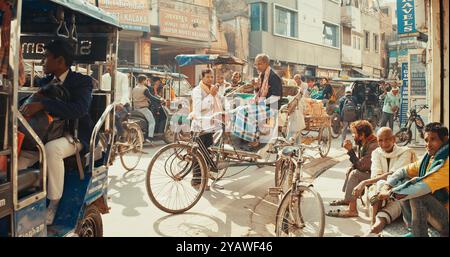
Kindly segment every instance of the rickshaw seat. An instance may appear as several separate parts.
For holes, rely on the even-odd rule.
[[[104,111],[106,107],[106,103],[107,95],[98,95],[94,94],[93,96],[92,94],[92,100],[90,109],[90,113],[89,111],[92,120],[95,125],[97,122],[100,118]]]
[[[18,191],[19,193],[24,191],[38,187],[39,185],[40,169],[29,168],[24,170],[20,170],[18,173]]]

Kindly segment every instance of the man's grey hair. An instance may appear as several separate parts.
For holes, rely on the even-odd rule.
[[[391,128],[389,127],[381,127],[377,132],[377,137],[379,137],[384,134],[386,134],[390,137],[394,137],[395,136]]]
[[[270,64],[270,59],[268,55],[263,53],[262,54],[258,54],[255,59],[255,62],[259,60],[260,60],[267,64]]]

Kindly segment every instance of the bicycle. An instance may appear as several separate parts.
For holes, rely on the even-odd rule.
[[[414,123],[416,125],[416,129],[418,129],[421,138],[424,139],[424,129],[425,125],[423,120],[421,116],[419,114],[422,110],[430,108],[426,105],[419,105],[418,111],[414,108],[410,109],[409,114],[410,112],[407,122],[404,127],[400,129],[400,131],[395,134],[396,139],[398,145],[405,146],[409,144],[411,142],[412,138],[412,132],[411,128]]]
[[[280,196],[284,194],[277,210],[275,228],[276,236],[305,236],[322,237],[324,233],[325,223],[325,217],[323,201],[319,193],[314,190],[311,184],[306,182],[302,179],[303,171],[303,165],[308,158],[304,156],[305,146],[295,147],[290,146],[284,148],[280,153],[280,157],[275,174],[275,187],[269,189],[269,194],[273,196]]]
[[[143,150],[144,138],[143,133],[139,125],[137,120],[130,119],[128,115],[125,121],[124,120],[121,124],[125,132],[121,136],[117,135],[115,137],[114,144],[112,148],[111,153],[110,164],[112,164],[117,156],[119,155],[122,165],[127,171],[131,171],[135,169],[139,163],[143,153],[142,148]]]

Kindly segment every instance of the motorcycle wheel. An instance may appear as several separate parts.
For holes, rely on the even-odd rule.
[[[400,131],[395,134],[397,144],[401,146],[405,146],[409,144],[411,142],[412,136],[412,132],[410,129],[406,128],[402,128]]]

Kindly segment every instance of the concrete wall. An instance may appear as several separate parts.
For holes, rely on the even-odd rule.
[[[362,30],[363,35],[362,40],[362,61],[363,67],[365,66],[378,69],[381,68],[381,50],[380,43],[381,39],[380,26],[380,21],[379,14],[374,15],[362,12],[361,16]],[[370,34],[370,45],[369,49],[365,49],[365,39],[364,34],[367,30]],[[378,34],[378,52],[375,52],[374,43],[374,33]]]
[[[323,17],[325,17],[325,21],[339,25],[340,23],[340,5],[330,0],[315,1],[303,0],[276,0],[278,1],[268,0],[268,32],[260,31],[250,32],[250,57],[253,58],[259,53],[263,52],[269,55],[272,59],[286,62],[340,68],[340,49],[322,45],[323,21]],[[274,35],[273,24],[273,18],[274,14],[273,10],[274,2],[278,5],[284,6],[288,8],[295,9],[299,6],[298,10],[299,32],[299,37],[295,39],[284,37]]]

